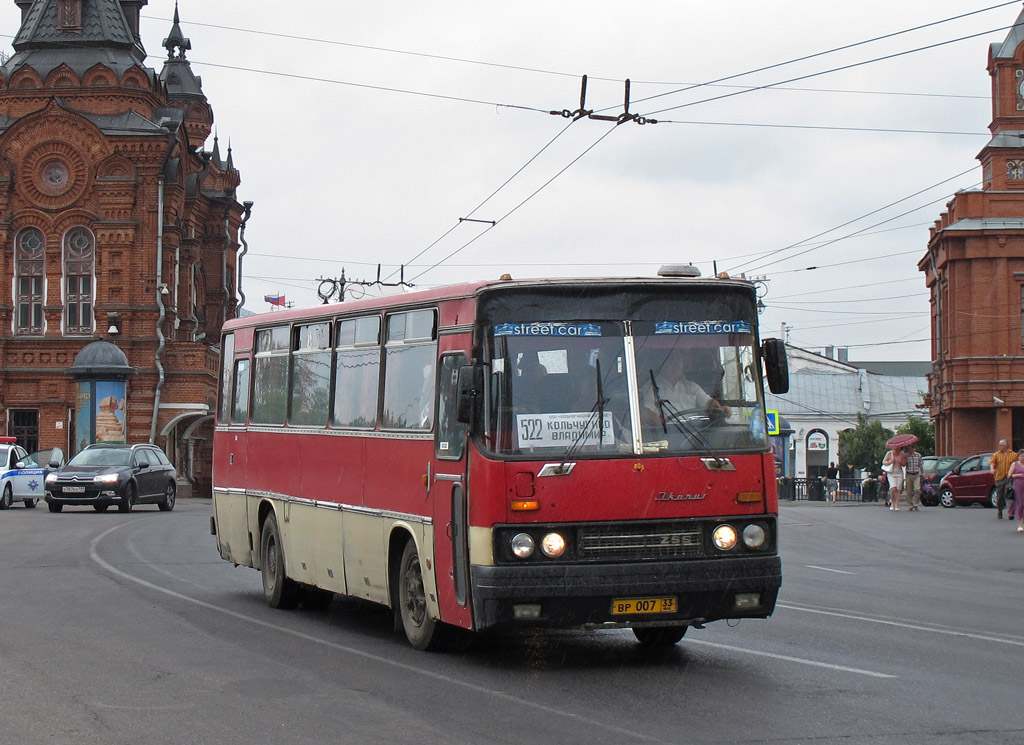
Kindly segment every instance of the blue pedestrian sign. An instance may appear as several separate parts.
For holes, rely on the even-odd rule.
[[[780,435],[779,420],[779,412],[776,410],[766,410],[765,412],[768,431],[768,435]]]

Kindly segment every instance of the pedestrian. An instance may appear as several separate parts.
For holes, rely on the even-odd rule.
[[[886,453],[883,463],[883,470],[887,471],[889,488],[889,510],[899,511],[899,501],[902,493],[904,482],[904,468],[906,464],[906,456],[901,447],[895,447]]]
[[[1009,478],[1011,482],[1014,495],[1013,503],[1008,512],[1009,519],[1016,519],[1018,523],[1017,532],[1024,533],[1024,450],[1018,455],[1018,460],[1013,463],[1008,470]]]
[[[839,483],[838,478],[839,469],[834,462],[831,462],[826,473],[826,491],[830,502],[836,502]]]
[[[992,456],[990,460],[990,471],[993,475],[995,484],[997,519],[1002,519],[1005,505],[1007,491],[1011,488],[1010,480],[1008,476],[1009,467],[1018,459],[1018,455],[1010,449],[1007,439],[1000,439],[998,445],[998,449]]]
[[[921,480],[923,460],[921,454],[916,451],[914,443],[908,443],[906,457],[906,470],[905,489],[908,499],[908,511],[919,510],[921,503]]]

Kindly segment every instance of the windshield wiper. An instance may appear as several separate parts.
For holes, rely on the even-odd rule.
[[[597,414],[597,427],[599,434],[598,446],[603,445],[604,433],[604,406],[611,400],[603,397],[603,385],[600,370],[600,360],[595,360],[596,373],[597,397],[590,411],[590,416],[571,445],[566,449],[559,467],[559,471],[564,471],[566,463],[578,450],[594,428],[594,415]]]

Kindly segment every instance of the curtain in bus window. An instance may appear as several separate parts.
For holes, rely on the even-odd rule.
[[[287,414],[288,392],[289,333],[287,326],[256,331],[256,355],[253,371],[253,396],[251,418],[252,423],[275,424],[284,424]]]
[[[333,424],[342,427],[373,428],[376,424],[379,380],[380,352],[378,348],[339,350],[336,354],[336,377],[333,420]]]
[[[329,323],[320,323],[296,327],[294,334],[294,349],[292,359],[291,394],[291,425],[324,426],[327,422],[329,410],[331,361]]]

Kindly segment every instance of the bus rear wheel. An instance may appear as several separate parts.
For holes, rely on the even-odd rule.
[[[410,539],[404,549],[399,569],[397,594],[398,610],[405,634],[409,642],[415,649],[427,651],[439,648],[443,644],[444,630],[443,625],[430,617],[427,606],[425,590],[420,563],[414,541]]]
[[[280,531],[275,515],[272,513],[267,516],[261,532],[260,551],[262,584],[265,599],[269,606],[278,609],[290,609],[297,605],[299,597],[299,586],[286,576],[285,561]]]
[[[640,644],[645,647],[670,647],[679,642],[684,636],[688,628],[687,626],[674,626],[670,627],[632,627],[632,632]]]

